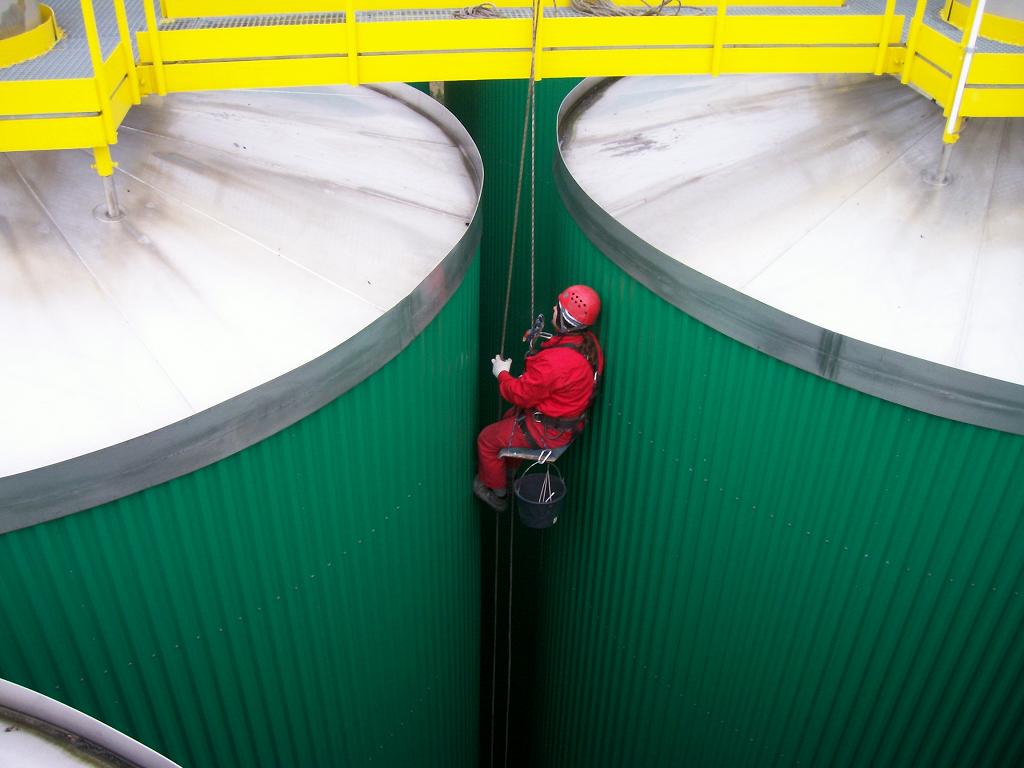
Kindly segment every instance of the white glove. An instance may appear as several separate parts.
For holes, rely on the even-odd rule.
[[[502,371],[509,372],[511,367],[511,359],[503,359],[497,354],[491,361],[492,363],[492,374],[497,378]]]

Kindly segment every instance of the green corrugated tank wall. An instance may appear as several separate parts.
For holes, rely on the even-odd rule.
[[[104,506],[0,536],[0,675],[93,715],[187,766],[476,766],[477,760],[479,609],[479,522],[466,487],[472,472],[473,415],[476,409],[479,268],[476,259],[456,293],[420,336],[378,372],[322,409],[268,439],[209,467]]]
[[[481,419],[493,420],[498,409],[497,390],[488,366],[483,366],[499,349],[510,252],[516,185],[519,167],[527,89],[526,81],[476,81],[445,83],[444,104],[465,125],[482,155],[485,177],[482,200],[480,356],[481,360]],[[575,79],[556,79],[537,82],[536,109],[536,208],[537,212],[536,310],[549,315],[554,294],[553,271],[554,215],[560,204],[551,174],[557,111],[563,99],[580,80]],[[517,237],[505,354],[522,354],[521,336],[530,323],[530,156],[527,148]]]
[[[589,431],[561,462],[569,480],[569,506],[547,538],[538,590],[542,602],[531,766],[1019,766],[1024,757],[1024,437],[949,421],[876,399],[794,368],[709,329],[642,286],[590,244],[564,209],[555,224],[554,278],[593,284],[606,301],[601,334],[609,360],[603,395]]]
[[[494,515],[481,505],[484,615],[482,626],[481,709],[480,735],[483,764],[489,765],[492,731],[491,700],[494,693],[495,713],[493,727],[495,765],[505,764],[505,716],[508,643],[511,637],[512,662],[508,756],[509,765],[527,765],[532,711],[535,707],[535,651],[544,640],[537,635],[535,590],[542,557],[543,535],[520,528],[515,534],[514,592],[512,602],[512,633],[508,631],[509,530],[507,517],[496,527]],[[501,348],[501,332],[527,89],[526,81],[475,81],[445,83],[445,106],[458,117],[471,134],[484,162],[485,175],[482,200],[480,343],[477,362],[480,375],[478,428],[495,419],[499,409],[498,391],[487,361]],[[554,214],[561,206],[551,173],[557,111],[563,99],[580,80],[556,79],[537,82],[536,131],[536,310],[550,318],[550,308],[557,291],[554,281]],[[505,351],[520,364],[524,348],[519,340],[530,323],[530,156],[526,154]],[[491,658],[497,659],[497,669],[492,671]]]

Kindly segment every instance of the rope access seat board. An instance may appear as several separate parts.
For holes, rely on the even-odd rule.
[[[531,6],[523,0],[497,0],[497,17],[456,18],[459,8],[438,0],[117,0],[51,0],[49,5],[64,36],[47,54],[0,69],[0,151],[106,147],[117,142],[117,129],[130,107],[149,94],[203,90],[408,81],[527,78],[532,50]],[[546,2],[537,25],[536,78],[651,74],[800,73],[870,73],[896,75],[947,110],[952,103],[967,50],[968,34],[940,18],[943,0],[808,0],[757,5],[747,0],[725,4],[703,0],[667,5],[659,15],[596,16],[573,9],[569,0]],[[959,109],[959,117],[1024,116],[1024,47],[978,38]],[[650,7],[632,0],[617,5],[643,13]]]
[[[499,452],[499,457],[527,460],[531,460],[541,464],[550,462],[554,462],[567,450],[571,443],[554,448],[541,448],[535,449],[511,447],[503,449]]]

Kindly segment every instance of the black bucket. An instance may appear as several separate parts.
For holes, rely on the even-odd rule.
[[[519,519],[527,527],[539,529],[551,527],[557,522],[565,498],[566,486],[560,474],[552,474],[546,467],[544,472],[529,473],[529,470],[516,480],[514,486]]]

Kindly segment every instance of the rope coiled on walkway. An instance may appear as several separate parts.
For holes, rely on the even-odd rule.
[[[572,10],[582,15],[605,17],[632,16],[679,15],[704,15],[704,8],[684,5],[681,0],[660,0],[655,3],[649,3],[645,0],[641,0],[645,8],[618,6],[610,0],[570,0],[570,6]]]

